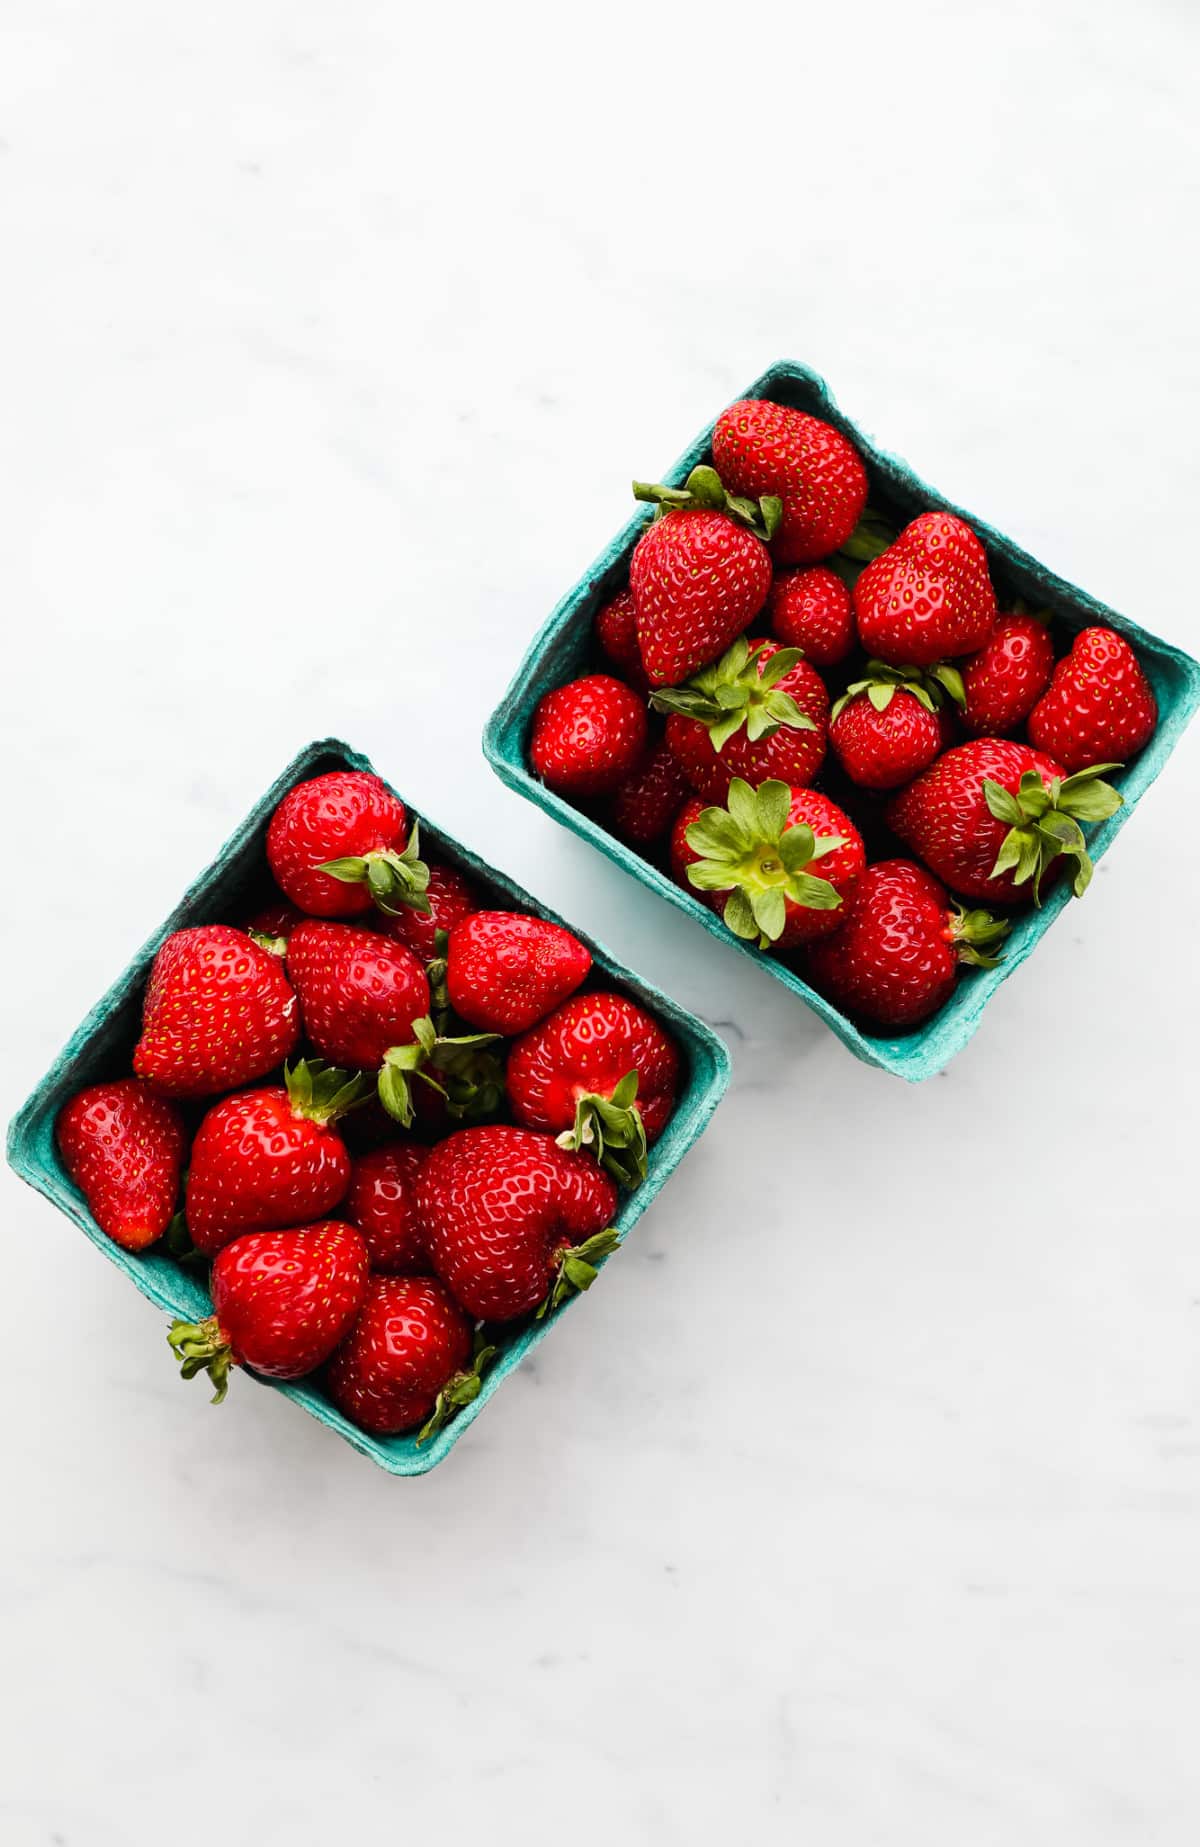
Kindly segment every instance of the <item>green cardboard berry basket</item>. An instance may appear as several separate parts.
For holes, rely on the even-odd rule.
[[[529,769],[527,746],[533,713],[543,694],[583,672],[601,670],[592,634],[595,612],[628,581],[629,558],[652,513],[641,508],[564,597],[538,632],[484,733],[484,754],[502,780],[704,926],[735,952],[750,957],[815,1011],[859,1059],[915,1082],[941,1071],[973,1035],[991,995],[1028,957],[1069,900],[1068,882],[1060,881],[1040,908],[1017,915],[999,967],[965,974],[951,1000],[923,1027],[899,1036],[864,1031],[805,982],[796,969],[734,936],[699,899],[608,831],[603,822],[547,789]],[[739,395],[776,400],[827,420],[853,440],[867,463],[871,506],[901,525],[927,509],[945,509],[968,521],[986,548],[994,580],[1003,593],[1052,610],[1060,630],[1074,632],[1095,622],[1110,625],[1131,640],[1154,687],[1160,710],[1159,726],[1149,745],[1124,773],[1111,777],[1124,795],[1124,807],[1088,834],[1094,860],[1107,850],[1163,767],[1200,701],[1200,663],[1060,578],[1002,534],[922,482],[905,462],[883,450],[839,410],[823,378],[801,363],[779,360]],[[680,486],[696,463],[711,459],[711,423],[662,479]]]
[[[64,1167],[55,1140],[55,1121],[65,1101],[85,1085],[126,1072],[139,1029],[142,993],[155,952],[169,933],[204,922],[235,920],[266,898],[270,887],[264,844],[268,820],[283,795],[299,781],[342,767],[372,771],[371,762],[336,739],[314,742],[298,755],[255,806],[212,863],[91,1012],[9,1126],[8,1159],[18,1175],[56,1204],[151,1302],[168,1314],[194,1320],[212,1311],[203,1282],[159,1248],[140,1255],[127,1254],[100,1231]],[[723,1042],[704,1024],[617,962],[605,948],[574,925],[568,925],[591,949],[596,974],[640,1002],[661,1021],[680,1046],[685,1074],[674,1115],[650,1151],[648,1176],[639,1189],[624,1196],[615,1223],[624,1240],[704,1129],[727,1085],[731,1061]],[[480,1395],[420,1448],[413,1435],[374,1439],[347,1421],[314,1384],[259,1381],[288,1396],[386,1470],[397,1475],[421,1475],[440,1463],[504,1380],[572,1305],[570,1300],[545,1319],[498,1331],[499,1356],[485,1375]],[[497,907],[530,910],[560,923],[564,921],[457,841],[420,817],[422,847],[465,872]],[[163,1324],[160,1358],[165,1373],[171,1365]],[[230,1405],[213,1416],[236,1417],[235,1394]]]

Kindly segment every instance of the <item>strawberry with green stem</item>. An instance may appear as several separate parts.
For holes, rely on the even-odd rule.
[[[947,662],[927,668],[893,666],[872,659],[862,678],[850,684],[833,705],[829,733],[830,743],[846,774],[859,786],[876,790],[892,789],[912,779],[937,756],[943,744],[941,713],[948,699],[961,706],[964,696],[962,678],[957,668]]]
[[[692,788],[712,802],[724,801],[735,775],[755,786],[774,777],[796,787],[812,783],[824,758],[830,699],[823,681],[797,649],[743,636],[714,664],[680,687],[659,689],[650,702],[667,716],[666,738]]]
[[[373,1276],[355,1325],[334,1354],[324,1378],[332,1403],[357,1426],[375,1435],[395,1435],[420,1427],[416,1442],[422,1444],[480,1392],[483,1372],[498,1350],[480,1335],[472,1336],[471,1324],[440,1282],[426,1277]]]
[[[407,907],[425,910],[428,869],[420,859],[417,822],[409,829],[405,807],[377,776],[363,771],[339,770],[306,781],[293,787],[275,809],[267,830],[266,851],[271,870],[282,893],[307,914],[323,917],[350,917],[368,913],[373,905],[388,915]]]

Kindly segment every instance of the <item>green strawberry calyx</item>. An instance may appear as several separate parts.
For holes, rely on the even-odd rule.
[[[801,710],[794,698],[777,685],[803,658],[802,649],[780,647],[763,662],[770,644],[763,643],[752,649],[746,638],[741,636],[718,662],[708,667],[679,687],[658,689],[651,696],[650,704],[659,712],[680,714],[697,720],[708,728],[715,753],[744,725],[750,743],[772,736],[782,725],[799,730],[816,730],[815,721]]]
[[[287,946],[287,937],[280,935],[273,935],[251,929],[246,932],[250,938],[259,948],[279,958],[283,958],[286,954]]]
[[[587,1291],[596,1279],[599,1264],[619,1246],[621,1239],[618,1230],[610,1227],[593,1235],[578,1245],[564,1249],[559,1253],[557,1274],[553,1286],[536,1311],[535,1319],[542,1319],[571,1295]]]
[[[1008,920],[1000,919],[984,909],[969,909],[955,900],[947,933],[961,963],[986,969],[998,966],[1003,956],[991,953],[1009,933],[1011,925]]]
[[[756,500],[727,493],[716,470],[709,464],[700,464],[692,469],[683,487],[635,481],[632,485],[635,498],[656,505],[656,518],[672,511],[710,510],[724,512],[766,543],[774,536],[782,517],[782,500],[776,496],[763,496]]]
[[[462,1117],[495,1111],[503,1094],[503,1070],[493,1057],[488,1062],[490,1070],[475,1066],[483,1048],[500,1040],[497,1033],[475,1033],[452,1037],[440,1035],[428,1015],[413,1022],[414,1041],[387,1049],[376,1081],[379,1099],[387,1113],[407,1129],[414,1120],[412,1085],[418,1079],[446,1098],[449,1113]]]
[[[438,1395],[431,1413],[417,1435],[416,1442],[418,1447],[444,1425],[462,1408],[476,1399],[481,1389],[483,1373],[499,1351],[494,1345],[486,1344],[483,1335],[477,1329],[471,1366],[456,1372],[444,1385]]]
[[[898,689],[910,693],[929,713],[935,713],[949,700],[962,707],[967,700],[961,672],[949,662],[925,668],[913,666],[894,666],[872,658],[867,664],[863,678],[851,683],[835,702],[831,711],[832,723],[853,699],[865,693],[876,713],[887,711]]]
[[[331,1123],[368,1101],[375,1091],[376,1081],[372,1075],[360,1072],[352,1074],[321,1059],[311,1058],[284,1065],[284,1080],[292,1116],[322,1125]]]
[[[997,877],[1008,871],[1017,885],[1032,881],[1033,902],[1040,905],[1040,885],[1049,866],[1060,856],[1074,862],[1072,892],[1081,898],[1091,881],[1094,867],[1079,823],[1095,823],[1110,817],[1124,804],[1121,794],[1100,778],[1123,766],[1118,763],[1099,763],[1065,778],[1054,777],[1046,784],[1036,769],[1023,772],[1015,795],[988,777],[981,784],[989,813],[1010,825],[989,876]]]
[[[221,1403],[227,1395],[229,1374],[234,1362],[229,1341],[214,1315],[199,1322],[190,1323],[178,1318],[172,1322],[167,1335],[168,1342],[180,1364],[181,1378],[188,1380],[205,1371],[214,1387],[213,1405]]]
[[[782,780],[767,780],[756,790],[737,777],[730,784],[727,808],[707,807],[686,830],[687,842],[701,857],[686,868],[689,882],[700,891],[729,892],[723,910],[724,921],[734,934],[765,949],[778,940],[785,926],[787,901],[814,910],[837,910],[843,900],[830,882],[808,870],[812,864],[847,843],[841,835],[817,837],[807,823],[788,824],[792,790]]]
[[[624,1075],[608,1097],[595,1093],[583,1093],[577,1098],[573,1127],[557,1136],[558,1145],[564,1149],[589,1151],[618,1183],[632,1190],[645,1179],[647,1170],[647,1139],[642,1116],[637,1106],[638,1072],[633,1069]]]
[[[361,856],[348,856],[320,864],[316,869],[341,882],[351,884],[365,883],[377,908],[389,915],[397,915],[408,909],[427,914],[431,908],[427,893],[430,875],[428,866],[419,858],[419,824],[414,821],[405,847],[399,852],[390,848],[382,848]]]
[[[823,562],[852,590],[864,567],[889,548],[895,541],[898,535],[892,523],[868,505],[860,518],[858,524],[836,553]]]

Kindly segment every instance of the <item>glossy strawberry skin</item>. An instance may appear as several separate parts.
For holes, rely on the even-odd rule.
[[[1125,763],[1147,744],[1157,724],[1156,697],[1128,642],[1112,629],[1096,626],[1079,632],[1069,655],[1056,666],[1049,687],[1031,711],[1028,730],[1032,744],[1057,758],[1070,774],[1104,762]]]
[[[288,901],[281,899],[277,902],[266,904],[238,926],[244,931],[272,939],[281,939],[285,942],[295,927],[304,920],[304,913]]]
[[[644,702],[628,685],[610,675],[587,675],[552,690],[541,699],[534,713],[529,746],[530,763],[536,775],[553,791],[573,799],[589,799],[611,794],[637,765],[647,742],[647,717]]]
[[[332,1402],[358,1427],[376,1436],[399,1434],[424,1425],[445,1385],[471,1360],[472,1326],[440,1283],[429,1278],[374,1276],[369,1282],[364,1303],[351,1331],[334,1354],[324,1378]]]
[[[799,647],[812,665],[825,668],[839,663],[849,655],[856,641],[850,592],[840,578],[828,568],[820,565],[775,574],[768,602],[770,628],[781,645]]]
[[[384,849],[403,851],[407,837],[407,812],[376,775],[341,769],[296,785],[280,802],[269,824],[266,845],[268,863],[279,887],[302,911],[315,917],[349,918],[372,910],[372,899],[367,884],[348,884],[316,869],[323,864],[344,857],[361,856]]]
[[[997,608],[983,547],[964,521],[944,512],[926,512],[910,523],[888,549],[866,566],[857,580],[852,598],[860,643],[870,655],[894,665],[924,666],[976,651],[985,645],[996,621]]]
[[[639,645],[646,674],[652,686],[678,685],[719,657],[763,609],[771,584],[771,559],[764,543],[723,511],[680,509],[656,518],[640,538],[631,560],[630,579],[636,607]]]
[[[287,966],[300,998],[306,1033],[319,1053],[334,1064],[364,1070],[377,1069],[389,1047],[413,1042],[413,1023],[430,1012],[430,987],[424,968],[410,949],[382,934],[346,924],[310,920],[295,929],[288,943]]]
[[[703,721],[673,712],[666,721],[666,739],[692,789],[712,803],[724,803],[735,775],[756,786],[774,777],[796,786],[808,786],[816,777],[825,758],[830,708],[829,694],[819,673],[802,659],[777,684],[777,690],[790,695],[802,712],[812,720],[814,729],[804,730],[782,725],[769,735],[752,742],[744,725],[725,741],[718,752],[713,749],[711,733]],[[760,637],[749,640],[750,649],[762,649],[757,663],[759,674],[781,644]]]
[[[355,1228],[343,1222],[329,1221],[291,1229],[248,1233],[220,1249],[213,1263],[211,1283],[214,1316],[236,1362],[265,1376],[287,1380],[304,1376],[322,1365],[352,1327],[365,1298],[369,1275],[366,1246]]]
[[[591,969],[591,952],[561,925],[522,913],[478,911],[456,925],[450,933],[447,954],[447,992],[454,1011],[472,1027],[509,1036],[527,1030],[576,990]]]
[[[689,793],[689,786],[676,757],[664,739],[649,749],[638,767],[616,792],[611,809],[611,823],[614,831],[622,838],[640,847],[649,847],[666,835],[681,803]]]
[[[977,739],[958,746],[945,753],[888,804],[887,824],[947,887],[965,897],[993,903],[1028,900],[1032,893],[1028,883],[1018,887],[1010,870],[993,879],[990,873],[1009,828],[990,814],[981,784],[988,778],[1015,795],[1023,772],[1034,769],[1046,784],[1066,774],[1061,765],[1031,747],[1013,740]]]
[[[942,727],[938,714],[927,709],[912,693],[897,687],[883,712],[875,709],[866,692],[855,694],[830,725],[829,741],[846,774],[859,786],[874,790],[891,790],[911,780],[936,758],[942,746]]]
[[[185,1143],[183,1124],[176,1108],[133,1078],[89,1086],[71,1099],[57,1117],[56,1138],[69,1176],[81,1190],[98,1227],[114,1242],[131,1253],[143,1250],[164,1235],[176,1208]]]
[[[425,964],[436,956],[436,937],[439,930],[447,931],[476,908],[476,895],[470,881],[455,869],[445,865],[430,864],[427,894],[430,908],[427,914],[408,908],[380,920],[386,933],[407,947]]]
[[[558,1134],[573,1127],[578,1099],[587,1092],[607,1099],[631,1069],[638,1073],[637,1106],[649,1141],[660,1135],[673,1109],[679,1077],[679,1055],[675,1045],[653,1017],[625,997],[608,991],[574,996],[514,1044],[507,1063],[507,1087],[514,1116],[523,1127]]]
[[[552,1287],[560,1253],[610,1225],[617,1203],[616,1187],[589,1155],[560,1150],[552,1136],[506,1126],[487,1126],[456,1131],[433,1150],[417,1181],[419,1208],[435,1271],[469,1315],[486,1321],[510,1321],[537,1308]]]
[[[767,494],[783,500],[782,520],[771,546],[775,558],[781,565],[813,563],[837,551],[855,529],[865,507],[868,483],[862,459],[850,441],[829,424],[797,409],[764,400],[742,400],[730,406],[718,420],[713,433],[713,461],[728,491],[755,499]]]
[[[847,902],[843,925],[834,935],[810,947],[806,970],[817,989],[843,1010],[889,1028],[909,1028],[928,1018],[948,999],[956,984],[959,963],[951,932],[951,911],[946,892],[928,872],[910,861],[896,860],[877,862],[866,868]]]
[[[373,1271],[398,1276],[429,1275],[430,1263],[416,1207],[416,1181],[429,1152],[415,1142],[395,1142],[362,1155],[354,1161],[344,1209],[348,1219],[357,1227],[366,1243]]]
[[[259,947],[243,932],[227,925],[207,925],[180,931],[167,938],[155,959],[144,998],[142,1035],[133,1055],[133,1070],[165,1094],[179,1098],[200,1098],[247,1084],[274,1069],[295,1049],[300,1033],[300,1008],[278,957]]]
[[[619,592],[599,610],[595,619],[595,634],[600,649],[619,671],[619,676],[643,696],[650,690],[638,642],[636,608],[632,591],[626,589]]]
[[[1046,623],[1031,615],[1009,612],[1001,614],[991,634],[980,651],[960,664],[967,702],[959,715],[964,729],[974,735],[1003,736],[1017,730],[1029,716],[1049,682],[1054,666],[1054,648]]]
[[[195,1248],[209,1255],[250,1230],[280,1229],[321,1220],[342,1202],[350,1181],[350,1158],[336,1129],[294,1114],[287,1090],[282,1085],[239,1093],[214,1106],[203,1119],[192,1146],[186,1189],[187,1226]]]

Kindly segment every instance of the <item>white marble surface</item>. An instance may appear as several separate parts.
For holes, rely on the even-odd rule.
[[[717,1121],[601,1287],[426,1482],[391,1481],[275,1396],[243,1384],[220,1415],[173,1379],[160,1318],[45,1204],[6,1177],[0,1831],[5,1847],[151,1847],[184,1835],[238,1847],[377,1841],[812,1842],[815,1847],[1191,1847],[1200,1832],[1200,1250],[1194,1202],[1198,735],[1188,739],[1078,906],[993,1004],[981,1034],[945,1077],[917,1090],[863,1068],[778,989],[502,789],[479,757],[478,731],[534,626],[625,515],[627,478],[663,467],[704,419],[778,354],[817,363],[849,409],[945,488],[1147,626],[1200,649],[1190,549],[1197,489],[1195,10],[1182,1],[794,8],[401,8],[387,4],[9,0],[0,17],[1,598],[10,786],[4,837],[5,1112],[294,748],[330,730],[357,742],[414,797],[729,1033],[737,1078]]]

